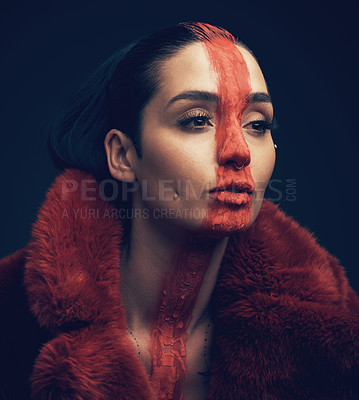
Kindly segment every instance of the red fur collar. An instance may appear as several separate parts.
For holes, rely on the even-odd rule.
[[[359,316],[350,309],[359,304],[337,260],[318,245],[310,233],[287,216],[269,201],[265,201],[257,219],[250,229],[231,239],[224,258],[214,296],[215,324],[215,338],[212,373],[208,399],[285,399],[309,397],[314,389],[306,387],[314,380],[327,379],[324,385],[337,387],[339,376],[353,377],[353,370],[359,366]],[[97,192],[80,190],[82,180],[93,180],[88,186],[97,187],[91,176],[78,170],[66,170],[51,187],[34,225],[28,251],[25,272],[25,284],[31,309],[41,325],[53,332],[54,338],[43,346],[35,364],[32,376],[33,398],[38,399],[53,397],[59,399],[153,399],[150,382],[124,331],[126,324],[119,289],[120,244],[122,231],[119,219],[115,218],[114,206],[100,198]],[[93,201],[83,201],[83,195],[96,197]],[[323,368],[327,368],[329,373],[323,374]]]

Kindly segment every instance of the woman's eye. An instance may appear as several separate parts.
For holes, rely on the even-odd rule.
[[[178,124],[182,127],[189,130],[198,131],[202,131],[207,127],[212,127],[214,126],[212,122],[213,116],[207,113],[203,113],[195,114],[192,112],[190,112],[178,120]]]
[[[204,126],[206,123],[207,121],[208,120],[202,117],[198,117],[193,119],[193,125],[196,126]]]
[[[264,135],[268,130],[272,130],[273,128],[273,121],[263,120],[255,120],[257,121],[252,121],[246,125],[245,124],[244,129],[248,131],[248,130],[253,132],[258,135]]]

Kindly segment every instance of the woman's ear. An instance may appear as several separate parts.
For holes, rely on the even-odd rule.
[[[132,154],[133,152],[136,153],[132,140],[120,131],[115,129],[111,129],[107,134],[105,138],[104,145],[106,151],[107,159],[109,170],[113,178],[120,181],[127,182],[132,182],[136,180],[136,177],[131,164]]]

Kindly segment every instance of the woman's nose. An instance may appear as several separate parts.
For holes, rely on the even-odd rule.
[[[221,143],[218,143],[220,151],[219,150],[218,161],[219,165],[223,166],[227,166],[232,164],[238,169],[244,168],[245,166],[249,165],[250,161],[250,152],[247,144],[244,137],[240,124],[238,122],[227,127],[223,125],[221,128],[222,132],[219,132],[218,138]]]

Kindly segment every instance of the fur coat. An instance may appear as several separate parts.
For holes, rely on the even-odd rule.
[[[92,201],[84,201],[79,189],[83,180],[93,180],[91,176],[75,169],[68,169],[58,177],[48,192],[33,228],[29,245],[0,261],[0,399],[105,400],[121,399],[154,400],[149,379],[126,334],[126,322],[119,289],[120,246],[122,230],[120,219],[115,216],[112,205],[91,190]],[[224,256],[213,298],[215,326],[208,399],[275,400],[328,400],[359,399],[359,298],[349,284],[344,271],[338,260],[321,247],[309,232],[283,213],[277,206],[265,200],[257,219],[250,229],[231,238]]]

